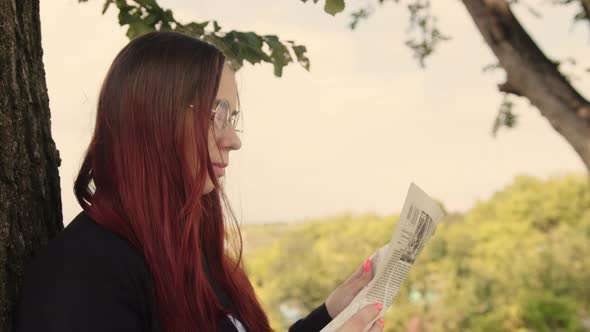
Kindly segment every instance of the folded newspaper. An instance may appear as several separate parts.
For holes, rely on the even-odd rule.
[[[360,291],[350,304],[320,332],[332,332],[336,330],[361,308],[368,304],[379,302],[383,304],[383,309],[380,314],[381,318],[392,303],[415,260],[422,250],[427,242],[434,233],[439,222],[444,215],[437,203],[412,182],[400,215],[400,219],[396,227],[390,243],[378,250],[371,258],[374,274],[372,281]]]

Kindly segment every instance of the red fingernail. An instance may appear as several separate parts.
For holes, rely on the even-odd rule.
[[[381,312],[383,308],[383,305],[381,303],[377,302],[375,303],[374,304],[379,312]]]
[[[384,328],[384,320],[381,318],[380,318],[376,321],[382,326],[380,327]]]
[[[365,261],[364,266],[363,268],[364,272],[369,272],[369,271],[371,268],[371,260],[367,258]]]

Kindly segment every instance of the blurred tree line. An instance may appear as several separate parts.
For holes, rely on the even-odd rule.
[[[516,331],[521,332],[590,331],[590,189],[586,176],[571,176],[544,180],[523,176],[487,201],[479,203],[464,215],[449,212],[416,262],[393,305],[386,315],[386,331],[425,331],[432,332],[455,331]],[[290,225],[247,226],[243,232],[247,244],[246,263],[250,276],[275,328],[282,331],[293,320],[315,308],[369,256],[380,247],[388,243],[399,216],[380,217],[373,215],[356,216],[342,216]],[[248,246],[252,238],[258,243],[266,231],[276,239],[253,248]]]

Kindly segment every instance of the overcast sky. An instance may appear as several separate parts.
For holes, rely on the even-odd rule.
[[[421,70],[404,44],[407,19],[406,8],[389,3],[355,31],[348,30],[348,15],[330,16],[322,11],[323,4],[296,0],[159,0],[161,6],[171,9],[179,21],[217,19],[224,28],[250,30],[263,34],[277,34],[285,40],[294,40],[307,46],[312,65],[309,73],[297,65],[287,67],[282,78],[274,78],[271,65],[246,66],[237,74],[245,127],[242,150],[231,153],[226,184],[234,207],[243,222],[265,222],[292,221],[338,214],[373,212],[386,215],[400,210],[410,182],[414,181],[428,193],[443,202],[447,209],[464,211],[507,185],[520,173],[544,177],[584,171],[584,166],[572,149],[526,101],[517,102],[520,124],[516,130],[501,131],[495,139],[490,133],[501,98],[495,87],[504,78],[501,72],[483,74],[481,68],[496,61],[459,1],[437,1],[435,9],[444,32],[453,36]],[[45,66],[52,116],[52,131],[62,159],[60,170],[64,218],[66,225],[80,210],[72,192],[73,181],[93,129],[96,103],[100,85],[113,58],[126,43],[125,30],[118,25],[114,5],[104,16],[100,14],[103,0],[80,4],[75,0],[41,0],[41,16]],[[517,12],[535,39],[552,58],[577,57],[582,68],[590,67],[587,55],[590,43],[588,24],[570,24],[576,8],[557,9],[546,5],[547,1],[529,1],[540,6],[543,18],[539,20],[523,9]],[[581,92],[588,97],[590,90],[590,74],[574,82]]]

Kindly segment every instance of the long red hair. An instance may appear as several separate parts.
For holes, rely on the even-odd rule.
[[[270,331],[269,323],[242,268],[241,259],[242,245],[237,224],[229,206],[215,176],[211,176],[216,189],[203,195],[206,177],[214,173],[207,149],[211,110],[218,88],[225,57],[217,48],[195,38],[172,32],[151,32],[133,39],[115,58],[102,85],[98,103],[94,132],[75,183],[74,191],[80,205],[93,220],[125,239],[144,256],[152,276],[163,328],[167,331],[219,330],[219,322],[228,313],[238,317],[249,331]],[[203,268],[207,264],[212,276],[227,293],[232,305],[230,310],[223,309]],[[226,232],[225,218],[234,221],[236,232]],[[190,165],[195,163],[187,159],[196,157],[196,175]],[[232,233],[238,241],[227,241],[227,233]],[[233,252],[229,251],[228,243],[234,243]]]

